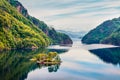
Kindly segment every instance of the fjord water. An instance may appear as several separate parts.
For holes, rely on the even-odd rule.
[[[7,51],[3,52],[0,53],[0,79],[3,80],[119,80],[120,78],[120,48],[108,45],[101,45],[97,44],[93,45],[85,45],[81,44],[80,40],[76,39],[74,39],[74,43],[72,47],[65,47],[55,46],[49,47],[49,49],[28,50]],[[42,67],[38,65],[34,62],[31,62],[29,59],[33,57],[33,56],[42,52],[48,52],[50,51],[57,51],[59,54],[62,61],[63,62],[59,65],[49,66],[50,67],[44,66]]]

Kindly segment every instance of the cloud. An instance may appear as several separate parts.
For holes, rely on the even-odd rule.
[[[23,3],[23,4],[29,11],[30,15],[34,16],[40,19],[41,20],[45,21],[47,24],[52,25],[57,29],[69,30],[76,31],[74,30],[81,31],[86,30],[86,31],[90,30],[94,28],[101,23],[106,20],[114,18],[119,17],[120,9],[120,0],[28,0],[18,0]]]

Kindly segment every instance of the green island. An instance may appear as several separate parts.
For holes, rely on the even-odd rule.
[[[29,60],[37,62],[38,64],[51,65],[60,64],[62,62],[57,52],[48,52],[50,53],[45,54],[47,53],[41,53],[36,55],[31,59]]]

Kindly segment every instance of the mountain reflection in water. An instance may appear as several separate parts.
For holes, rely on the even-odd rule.
[[[120,64],[120,48],[106,48],[106,45],[104,49],[96,49],[97,46],[97,48],[101,46],[102,45],[96,44],[97,45],[92,45],[92,49],[95,47],[95,49],[90,51],[91,47],[90,45],[85,45],[80,42],[80,40],[75,40],[73,46],[68,48],[62,47],[59,50],[58,46],[57,49],[52,46],[52,48],[48,49],[44,49],[28,50],[24,50],[8,51],[4,51],[0,53],[0,80],[119,80],[120,78],[120,68],[118,67]],[[61,59],[62,63],[59,65],[39,65],[34,62],[30,61],[31,58],[36,55],[40,53],[47,53],[52,51],[53,52],[55,51],[60,54],[59,55]],[[103,45],[102,48],[104,47]],[[116,65],[118,66],[113,66]]]
[[[41,49],[38,49],[34,50],[18,50],[6,51],[0,52],[0,80],[25,80],[27,77],[28,73],[38,68],[41,69],[39,64],[38,66],[36,63],[37,62],[34,62],[30,61],[31,58],[37,54],[44,52],[54,51],[56,50]],[[44,67],[48,67],[48,71],[51,72],[56,72],[59,68],[60,65],[52,65],[50,66],[44,65]],[[60,51],[55,51],[60,54],[67,51],[68,50],[58,50]]]
[[[116,47],[118,48],[111,48],[99,49],[91,50],[89,51],[98,57],[102,60],[107,63],[112,63],[114,65],[120,65],[120,47]]]

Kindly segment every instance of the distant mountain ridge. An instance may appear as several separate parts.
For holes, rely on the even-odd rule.
[[[70,31],[58,30],[56,31],[63,33],[64,33],[68,35],[72,38],[82,38],[86,33],[86,31],[82,31],[76,32]]]
[[[82,42],[88,44],[98,43],[109,44],[116,45],[120,46],[120,16],[119,18],[115,18],[111,20],[108,20],[104,22],[98,26],[94,29],[89,32],[82,38]]]

